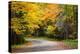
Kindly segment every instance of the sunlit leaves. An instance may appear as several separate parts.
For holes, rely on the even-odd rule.
[[[54,34],[56,27],[54,26],[49,25],[47,28],[47,32],[45,33],[50,34]]]
[[[70,32],[76,28],[76,19],[77,15],[74,14],[78,12],[74,10],[78,9],[77,8],[76,6],[70,5],[63,5],[55,4],[41,3],[26,2],[11,2],[11,28],[18,34],[22,34],[26,33],[31,34],[36,34],[36,31],[38,36],[39,32],[42,32],[48,34],[53,34],[51,35],[56,34],[57,34],[59,30],[63,30],[64,31],[69,29],[67,29],[68,27],[71,28],[71,31],[66,31],[69,32]],[[60,31],[59,35],[61,33]],[[72,26],[74,27],[73,29]]]

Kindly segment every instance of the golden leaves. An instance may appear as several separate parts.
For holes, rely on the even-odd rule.
[[[24,14],[22,22],[23,21],[24,21],[28,24],[26,24],[26,28],[30,29],[28,30],[34,30],[39,28],[39,25],[43,24],[40,22],[42,21],[46,21],[44,20],[51,19],[52,21],[56,21],[55,20],[57,16],[60,12],[61,10],[59,6],[60,5],[54,4],[49,4],[43,3],[39,3],[25,2],[12,2],[11,6],[11,10],[14,10],[16,13],[18,11],[27,12],[27,14]],[[18,30],[20,29],[25,25],[22,26],[21,22],[20,24],[21,20],[18,20],[22,18],[12,18],[11,24],[12,22],[12,28],[14,28],[14,30],[18,33],[20,33],[24,30]],[[53,27],[50,26],[50,28],[54,29],[53,28]],[[33,32],[34,31],[32,31],[32,32]]]
[[[45,13],[44,11],[45,14],[43,16],[43,20],[48,19],[46,18],[51,18],[52,19],[56,18],[56,16],[60,13],[61,9],[60,9],[59,5],[55,4],[48,4],[46,8],[45,9]]]

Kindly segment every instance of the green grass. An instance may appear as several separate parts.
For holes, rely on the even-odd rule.
[[[30,41],[23,40],[25,41],[22,41],[16,44],[11,45],[11,48],[20,48],[21,46],[22,45],[29,42]]]
[[[24,37],[27,38],[38,39],[48,40],[53,41],[62,41],[63,39],[62,40],[60,39],[47,37],[48,36],[34,36],[30,37]]]
[[[72,48],[78,48],[78,40],[77,39],[73,40],[67,39],[68,40],[63,40],[64,43],[68,45]]]
[[[37,39],[49,40],[52,41],[59,41],[57,39],[45,37],[31,37],[29,38]],[[26,37],[28,38],[30,37]]]
[[[24,44],[29,43],[29,41],[25,41],[24,43],[19,44],[11,45],[11,48],[21,48]]]

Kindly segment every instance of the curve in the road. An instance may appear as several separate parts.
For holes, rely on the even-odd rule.
[[[41,51],[47,51],[58,50],[71,49],[70,47],[66,45],[62,42],[55,41],[51,41],[38,39],[25,39],[32,42],[32,45],[28,46],[24,44],[21,48],[12,48],[12,52],[28,52]]]

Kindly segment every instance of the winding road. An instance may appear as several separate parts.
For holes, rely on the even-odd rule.
[[[59,50],[70,49],[70,47],[65,44],[63,43],[65,42],[56,41],[52,41],[39,39],[25,39],[31,42],[33,44],[29,45],[25,44],[20,46],[22,47],[18,48],[12,48],[12,52],[29,52],[42,51],[48,51]]]

